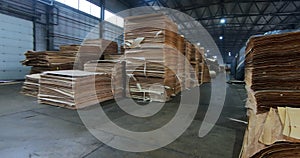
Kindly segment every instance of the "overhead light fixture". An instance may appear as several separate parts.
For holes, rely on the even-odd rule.
[[[207,53],[211,52],[209,51],[211,50],[207,50]]]
[[[200,46],[200,43],[197,43],[198,46]]]
[[[228,52],[228,56],[231,56],[231,52]]]
[[[224,18],[220,19],[220,23],[223,24],[227,23],[226,22],[226,20],[227,19]]]
[[[219,39],[222,40],[223,40],[223,36],[219,36]]]

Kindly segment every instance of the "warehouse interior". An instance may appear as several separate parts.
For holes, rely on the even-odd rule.
[[[120,158],[184,157],[207,158],[225,157],[236,158],[299,157],[300,153],[300,72],[300,1],[264,0],[251,1],[247,0],[195,0],[72,0],[0,0],[0,127],[0,157],[58,158],[90,158],[107,157]]]

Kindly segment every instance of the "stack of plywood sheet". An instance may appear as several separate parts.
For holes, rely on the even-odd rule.
[[[300,46],[299,42],[300,38],[300,32],[283,33],[283,34],[260,36],[252,37],[249,41],[246,50],[246,60],[245,64],[246,70],[245,78],[246,82],[246,88],[248,92],[248,99],[246,105],[248,109],[249,120],[249,124],[245,134],[242,157],[259,157],[273,152],[277,155],[271,157],[280,157],[280,155],[285,155],[289,151],[292,153],[300,153],[299,148],[290,149],[288,146],[299,143],[300,141],[300,132],[299,127],[300,121],[299,117],[300,113],[300,75],[299,71],[300,57]],[[283,140],[283,144],[287,144],[287,148],[275,143]]]
[[[129,89],[131,96],[136,99],[140,99],[147,100],[151,97],[152,101],[168,101],[175,92],[176,81],[177,59],[177,50],[168,46],[164,46],[160,48],[134,49],[126,50],[126,72],[129,77],[129,82],[130,86]]]
[[[300,143],[291,143],[283,142],[279,142],[277,143],[276,143],[267,147],[254,155],[252,158],[284,158],[282,157],[289,158],[298,158],[300,154]]]
[[[123,97],[123,92],[124,88],[123,83],[124,85],[124,80],[126,77],[127,76],[124,77],[124,65],[123,60],[98,60],[96,61],[90,61],[84,65],[84,70],[89,72],[93,72],[102,73],[109,75],[111,79],[112,87],[111,87],[113,94],[115,98],[119,98]]]
[[[211,82],[211,77],[209,68],[205,60],[201,61],[203,62],[202,67],[201,82],[202,83],[207,83]]]
[[[77,70],[62,70],[60,71],[51,71],[45,72],[41,75],[40,82],[40,87],[39,91],[38,98],[39,103],[49,104],[50,105],[63,107],[73,109],[78,109],[86,107],[101,102],[112,99],[113,97],[111,87],[111,79],[109,75],[102,73],[96,73],[88,72]]]
[[[161,44],[165,44],[173,47],[176,48],[176,38],[178,30],[177,26],[173,21],[163,14],[149,14],[145,15],[127,17],[125,20],[125,26],[124,30],[125,32],[124,34],[126,43],[125,48],[148,47],[154,46],[155,47]]]
[[[200,69],[200,64],[199,66],[200,60],[200,55],[199,51],[198,51],[193,44],[188,41],[186,41],[185,44],[186,48],[185,49],[186,52],[185,53],[187,61],[189,61],[189,63],[186,63],[185,71],[186,77],[186,82],[190,82],[186,84],[187,88],[191,88],[199,86],[199,78],[198,80]],[[195,51],[197,50],[197,52]]]
[[[73,52],[78,52],[80,48],[80,45],[61,45],[60,47],[60,51]]]
[[[204,64],[203,59],[204,61],[204,54],[203,56],[204,49],[203,47],[199,48],[201,47],[194,45],[195,50],[194,53],[195,53],[194,56],[194,61],[191,62],[193,63],[195,70],[195,74],[197,75],[198,83],[199,84],[203,83],[202,82],[203,70],[204,65],[202,64]]]
[[[76,52],[66,51],[44,51],[36,52],[32,51],[28,51],[25,53],[26,59],[21,63],[24,65],[29,66],[33,66],[32,69],[31,74],[38,73],[45,71],[57,70],[61,70],[72,69],[76,56]]]
[[[83,46],[97,46],[102,49],[101,50],[103,55],[110,54],[114,54],[118,53],[118,44],[116,42],[108,40],[102,39],[88,39],[83,42]]]
[[[40,74],[32,74],[30,75],[26,75],[26,79],[23,85],[21,93],[22,93],[29,96],[37,97],[39,90],[39,84]]]
[[[60,49],[61,51],[66,52],[76,52],[76,61],[74,65],[74,69],[83,70],[84,68],[84,64],[92,60],[97,60],[101,59],[102,55],[118,54],[118,46],[116,42],[108,40],[100,39],[86,39],[80,46],[76,45],[71,45],[61,46]]]
[[[107,55],[104,55],[104,60],[124,60],[125,57],[124,54],[111,54]]]
[[[177,50],[178,50],[177,71],[176,76],[177,74],[176,84],[175,93],[177,94],[185,89],[185,59],[186,61],[185,54],[185,48],[184,37],[178,34],[177,37]]]
[[[164,102],[170,99],[172,95],[175,95],[178,56],[177,43],[177,35],[178,29],[176,24],[166,16],[162,14],[149,14],[145,15],[128,17],[125,20],[125,36],[126,48],[125,52],[126,66],[126,71],[129,78],[129,82],[128,93],[132,98],[146,100],[160,101]]]

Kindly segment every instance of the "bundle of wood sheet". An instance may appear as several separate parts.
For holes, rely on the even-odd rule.
[[[298,73],[300,69],[299,67],[300,61],[300,46],[299,42],[300,38],[300,32],[293,32],[289,33],[286,33],[274,35],[270,35],[254,37],[249,40],[246,50],[246,57],[245,61],[246,75],[245,81],[250,88],[254,90],[267,90],[280,89],[291,90],[300,89],[300,73]]]
[[[164,14],[146,14],[148,15],[133,16],[125,18],[125,26],[124,30],[125,48],[126,72],[128,77],[129,85],[127,95],[133,97],[131,98],[146,100],[159,101],[163,102],[170,100],[171,96],[176,94],[176,83],[178,83],[176,75],[178,63],[178,53],[179,53],[177,44],[178,34],[177,36],[178,29],[176,24]]]
[[[282,157],[289,158],[298,158],[300,155],[300,143],[281,142],[279,142],[277,143],[267,147],[259,152],[250,158],[284,158]]]
[[[260,36],[252,37],[247,44],[245,65],[246,69],[245,78],[248,95],[248,99],[246,105],[248,109],[249,123],[245,136],[243,148],[242,157],[259,157],[259,155],[267,153],[273,149],[267,149],[268,145],[272,146],[277,142],[281,141],[290,142],[299,142],[300,136],[300,131],[298,126],[300,123],[299,114],[300,116],[300,99],[299,82],[300,76],[298,73],[298,65],[300,62],[300,55],[299,57],[300,47],[299,42],[300,36],[300,32],[283,33],[283,34]]]
[[[178,54],[177,67],[177,71],[176,76],[177,74],[175,93],[177,94],[185,89],[185,59],[186,61],[185,54],[185,48],[184,37],[178,34],[177,37],[177,48]]]
[[[191,62],[190,64],[191,59],[192,49],[192,45],[189,41],[185,40],[184,43],[185,41],[185,57],[187,62],[185,62],[185,88],[188,89],[193,87],[193,84],[190,84],[195,82],[192,78],[194,70],[192,69],[191,68]]]
[[[21,93],[23,93],[25,95],[30,96],[37,97],[39,90],[39,84],[40,74],[32,74],[30,75],[26,75],[26,78],[24,83],[23,84]]]
[[[205,60],[201,61],[203,62],[202,68],[201,79],[201,83],[207,83],[211,82],[211,78],[209,69],[207,64]]]
[[[118,52],[118,46],[116,42],[108,40],[102,39],[87,39],[81,44],[83,45],[64,45],[60,47],[60,51],[65,52],[75,52],[76,54],[76,61],[74,65],[74,69],[81,70],[85,69],[84,68],[84,64],[92,60],[97,60],[101,59],[103,55],[117,54]]]
[[[217,73],[219,73],[221,71],[220,66],[217,59],[207,58],[205,60],[209,68],[209,70],[214,71]]]
[[[199,47],[195,45],[194,46],[195,49],[194,54],[194,61],[192,60],[191,62],[195,64],[194,69],[195,67],[195,75],[196,73],[198,80],[198,84],[200,85],[201,83],[202,85],[203,79],[202,75],[203,77],[204,63],[205,65],[204,58],[204,49],[203,47]]]
[[[79,51],[81,45],[61,45],[60,47],[60,51],[68,51],[66,52],[72,51],[70,52],[74,51],[72,52],[76,51],[74,52]]]
[[[75,62],[77,52],[71,51],[41,51],[37,52],[33,51],[28,51],[25,53],[26,59],[21,63],[24,65],[28,66],[32,66],[32,69],[31,74],[40,73],[44,71],[58,70],[62,70],[71,69],[73,68],[74,60]]]
[[[200,53],[198,49],[196,49],[195,45],[194,45],[188,41],[187,40],[185,44],[186,46],[186,58],[188,61],[187,65],[186,66],[185,72],[187,76],[186,77],[187,82],[191,82],[189,83],[187,88],[191,88],[199,86],[199,85],[201,82],[201,76],[199,79],[199,74],[200,74],[202,69],[199,68],[201,68],[201,64]],[[199,81],[200,79],[200,83]]]
[[[107,55],[104,55],[104,60],[124,60],[125,57],[124,54],[111,54]]]
[[[125,64],[123,60],[98,60],[96,61],[90,61],[84,65],[84,69],[85,71],[101,73],[108,74],[111,78],[112,87],[111,87],[113,94],[115,98],[119,98],[123,97],[124,83],[124,79],[125,81],[126,77],[124,73],[125,70],[124,69]]]
[[[163,14],[146,14],[148,15],[133,16],[125,18],[125,26],[124,31],[125,31],[124,35],[126,46],[125,44],[125,48],[147,47],[152,46],[154,47],[161,44],[165,44],[173,47],[176,48],[176,38],[178,30],[177,25],[170,19],[166,16]]]
[[[129,92],[132,98],[146,100],[150,98],[154,101],[159,101],[163,102],[169,100],[171,96],[175,93],[176,80],[177,62],[177,53],[178,53],[176,49],[168,46],[161,46],[163,47],[135,49],[126,50],[125,54],[126,62],[126,72],[129,77],[129,82],[130,86],[129,88]]]
[[[102,39],[88,39],[84,41],[82,45],[85,46],[98,46],[100,48],[103,55],[110,54],[114,54],[118,53],[118,44],[116,42],[108,40]]]
[[[109,75],[102,73],[96,73],[88,72],[77,70],[63,70],[61,71],[51,71],[45,72],[41,75],[40,82],[40,87],[39,91],[38,98],[39,103],[48,104],[50,105],[63,107],[71,109],[78,109],[86,107],[101,102],[112,99],[113,97],[111,86],[111,79]]]

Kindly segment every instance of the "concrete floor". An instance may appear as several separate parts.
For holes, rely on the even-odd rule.
[[[76,111],[45,105],[38,104],[35,98],[25,96],[19,93],[22,83],[17,84],[5,85],[0,85],[0,153],[1,157],[11,158],[35,158],[39,157],[68,158],[75,158],[79,157],[92,158],[149,158],[153,157],[176,158],[188,157],[207,158],[216,158],[220,157],[224,158],[238,157],[241,147],[246,124],[237,121],[233,121],[230,118],[246,121],[246,111],[244,107],[246,96],[244,85],[227,85],[227,94],[224,107],[220,117],[210,133],[202,138],[198,138],[198,132],[204,118],[209,103],[210,95],[210,84],[205,84],[200,87],[201,93],[201,97],[196,117],[186,132],[175,141],[168,145],[160,149],[148,152],[138,153],[126,152],[114,149],[104,144],[91,135],[85,127],[79,117]],[[109,118],[119,125],[126,123],[128,130],[136,130],[145,131],[158,128],[168,122],[176,112],[177,108],[178,96],[171,101],[168,102],[158,114],[148,119],[143,119],[139,120],[128,115],[123,111],[112,101],[105,102],[104,109]]]

